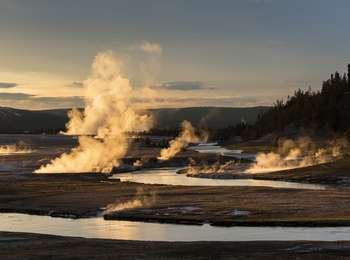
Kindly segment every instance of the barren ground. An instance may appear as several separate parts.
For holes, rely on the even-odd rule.
[[[0,232],[0,245],[1,259],[114,259],[254,259],[344,259],[348,259],[350,252],[350,242],[314,242],[306,241],[284,242],[278,241],[256,242],[159,242],[130,241],[124,240],[89,239],[24,233],[18,233]]]

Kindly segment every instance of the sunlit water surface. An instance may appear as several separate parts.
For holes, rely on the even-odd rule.
[[[258,180],[248,179],[216,179],[202,178],[188,177],[184,174],[179,174],[175,173],[181,168],[163,168],[161,169],[140,170],[140,171],[117,174],[110,178],[118,178],[124,182],[132,182],[150,184],[178,185],[187,186],[261,186],[279,188],[307,189],[320,190],[325,189],[325,187],[320,185],[307,184],[303,184],[291,182],[275,181]]]
[[[208,225],[199,226],[135,222],[125,221],[106,221],[101,218],[74,219],[54,218],[47,216],[38,216],[22,214],[12,214],[2,213],[0,216],[0,230],[12,232],[25,232],[78,237],[94,238],[117,239],[134,240],[157,241],[246,241],[269,240],[318,240],[325,241],[350,240],[350,227],[334,227],[312,228],[288,227],[215,227]]]

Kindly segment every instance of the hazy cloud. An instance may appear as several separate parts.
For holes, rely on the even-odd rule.
[[[33,97],[32,95],[23,93],[0,93],[0,99],[3,100],[22,100],[27,99]]]
[[[79,96],[65,97],[39,97],[33,96],[30,98],[34,101],[37,101],[50,104],[54,104],[52,103],[58,104],[61,102],[68,102],[73,104],[77,104],[77,106],[81,106],[83,103],[83,98]]]
[[[172,97],[162,98],[134,98],[133,100],[138,103],[141,103],[149,107],[184,107],[207,106],[235,107],[242,107],[265,106],[270,106],[274,100],[281,97],[261,96],[252,96],[242,97],[226,96],[224,97],[217,97],[209,98],[211,97],[197,98],[193,98],[189,97],[181,98]]]
[[[145,97],[141,95],[132,98],[132,100],[136,105],[140,105],[140,107],[153,108],[170,107],[174,108],[187,107],[203,107],[207,106],[230,107],[241,107],[264,106],[268,106],[272,104],[274,100],[281,98],[280,96],[230,96],[208,97]],[[12,107],[28,109],[49,109],[60,108],[83,107],[84,103],[82,97],[78,96],[64,97],[41,97],[24,93],[0,93],[0,106]]]
[[[162,47],[161,45],[157,43],[153,43],[145,41],[141,43],[140,48],[143,51],[147,53],[158,54],[159,56],[162,52]]]
[[[23,93],[0,93],[0,104],[1,106],[21,108],[30,109],[41,109],[60,108],[83,107],[83,101],[82,97],[77,96],[67,97],[39,97],[34,95]]]
[[[82,88],[83,87],[83,83],[78,81],[75,81],[65,86],[69,87]]]
[[[176,90],[185,91],[198,90],[209,89],[213,89],[215,88],[204,86],[206,85],[202,82],[198,81],[176,81],[172,82],[166,82],[160,85],[161,86],[156,86],[156,88],[161,88],[169,90]]]
[[[17,86],[17,83],[12,83],[4,82],[0,82],[0,88],[13,88]]]

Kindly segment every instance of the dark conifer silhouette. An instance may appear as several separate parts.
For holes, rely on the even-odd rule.
[[[330,79],[324,81],[321,90],[317,91],[312,91],[310,86],[307,90],[298,89],[293,96],[289,96],[286,101],[281,100],[277,100],[269,110],[259,116],[257,122],[253,125],[240,124],[236,126],[229,127],[215,132],[212,136],[222,140],[227,140],[237,135],[242,136],[244,140],[257,138],[270,133],[277,133],[289,129],[308,129],[326,133],[344,134],[350,137],[350,63],[348,66],[348,73],[341,76],[338,71],[331,75]]]
[[[293,96],[288,98],[285,102],[280,100],[270,109],[267,112],[260,116],[255,126],[259,131],[259,135],[277,131],[281,131],[288,127],[315,129],[320,129],[340,133],[344,133],[349,129],[350,125],[350,63],[348,69],[348,74],[341,76],[337,70],[331,78],[323,82],[321,91],[312,91],[311,88],[305,91],[298,89]]]

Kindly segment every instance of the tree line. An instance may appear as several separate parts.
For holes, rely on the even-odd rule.
[[[305,129],[310,130],[319,135],[326,134],[333,134],[350,136],[350,65],[348,65],[348,74],[341,75],[337,71],[328,79],[324,81],[321,89],[316,91],[312,90],[310,86],[308,90],[298,89],[292,96],[288,96],[286,100],[277,100],[272,107],[258,117],[257,123],[251,125],[243,123],[212,132],[213,139],[226,140],[236,136],[241,136],[243,140],[255,139],[270,133],[280,133],[289,129]]]

